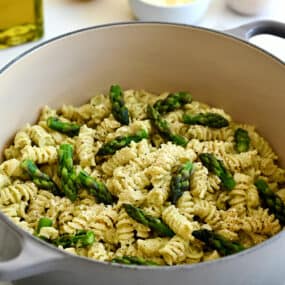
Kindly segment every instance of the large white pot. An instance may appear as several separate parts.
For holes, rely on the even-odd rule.
[[[107,90],[112,83],[119,83],[124,88],[142,88],[156,92],[165,91],[190,90],[196,99],[224,108],[237,121],[255,124],[262,135],[269,139],[284,166],[285,118],[285,65],[272,56],[245,42],[231,36],[205,29],[182,25],[151,23],[126,23],[92,28],[69,34],[41,45],[20,57],[2,70],[0,77],[0,149],[25,122],[35,122],[41,106],[48,104],[54,107],[59,107],[64,103],[81,104],[97,92]],[[283,232],[261,244],[244,252],[215,261],[194,265],[155,268],[143,267],[129,267],[94,261],[64,253],[24,232],[0,214],[1,233],[0,244],[0,251],[3,257],[0,263],[0,280],[17,280],[14,284],[104,284],[113,285],[124,284],[141,285],[145,284],[160,285],[170,284],[183,285],[219,285],[223,284],[240,285],[274,285],[283,284],[285,277],[285,233]],[[241,36],[247,37],[262,31],[267,31],[285,36],[285,27],[280,24],[271,22],[261,22],[251,24],[235,31]]]

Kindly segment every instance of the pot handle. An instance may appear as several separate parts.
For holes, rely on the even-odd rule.
[[[231,34],[239,38],[247,41],[252,37],[256,35],[263,34],[269,34],[274,35],[285,38],[285,25],[284,23],[268,20],[263,20],[259,21],[256,21],[246,24],[240,26],[232,29],[226,30],[223,32],[230,34]]]
[[[12,226],[10,221],[6,220],[6,218],[1,218],[1,238],[0,252],[9,252],[5,250],[4,245],[10,247],[9,253],[13,247],[13,254],[7,258],[0,260],[0,281],[12,281],[35,275],[40,273],[52,271],[57,269],[59,264],[60,263],[67,258],[67,254],[58,250],[55,248],[51,248],[47,245],[42,244],[28,234],[17,228],[16,224]]]

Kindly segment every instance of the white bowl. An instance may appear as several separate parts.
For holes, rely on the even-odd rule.
[[[227,5],[232,9],[239,13],[247,15],[254,15],[259,14],[265,11],[268,7],[268,6],[272,4],[272,0],[227,0]]]
[[[130,5],[135,15],[139,20],[148,21],[176,22],[177,23],[193,24],[197,23],[206,12],[211,1],[212,0],[197,0],[193,2],[185,4],[176,5],[168,6],[161,6],[154,4],[147,3],[142,0],[129,0]]]

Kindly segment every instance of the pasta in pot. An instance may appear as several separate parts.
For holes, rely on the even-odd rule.
[[[12,144],[3,151],[5,159],[0,165],[0,210],[20,227],[70,253],[88,257],[95,260],[124,262],[128,264],[165,265],[189,264],[221,258],[228,252],[200,238],[198,234],[212,234],[212,239],[216,238],[228,245],[233,242],[244,248],[253,246],[280,232],[285,219],[284,195],[285,171],[277,165],[277,156],[267,141],[257,132],[253,126],[235,123],[230,116],[223,110],[195,101],[185,92],[156,95],[143,91],[128,90],[123,92],[118,86],[112,86],[109,97],[103,94],[96,95],[87,104],[77,107],[65,104],[59,111],[44,106],[37,124],[25,126],[16,134]],[[248,135],[249,145],[243,152],[238,151],[236,132],[241,129]],[[222,118],[227,124],[222,127],[211,127],[212,118]],[[263,194],[266,189],[279,207],[267,204]],[[215,172],[202,158],[215,160],[215,167],[219,164],[221,169]],[[184,117],[186,113],[196,119],[195,123],[186,122]],[[262,180],[269,188],[259,189],[258,178]],[[192,166],[187,174],[183,165]],[[53,117],[54,128],[49,121]],[[173,193],[178,196],[172,200]],[[279,205],[284,211],[280,212]]]

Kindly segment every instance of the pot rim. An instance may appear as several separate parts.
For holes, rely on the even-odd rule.
[[[255,252],[256,251],[269,245],[285,236],[285,232],[282,230],[277,234],[259,244],[244,250],[238,253],[227,256],[222,257],[218,259],[191,264],[174,265],[170,266],[166,265],[151,266],[139,265],[128,265],[97,260],[82,256],[72,254],[64,250],[60,249],[37,237],[26,231],[18,226],[7,217],[4,213],[0,212],[0,219],[6,223],[18,237],[20,243],[22,247],[22,252],[24,249],[24,242],[29,242],[29,238],[36,242],[38,246],[44,246],[44,248],[52,251],[57,254],[61,253],[63,261],[62,265],[68,259],[72,261],[75,257],[77,261],[81,260],[85,262],[89,262],[102,265],[103,266],[112,266],[122,268],[126,268],[130,270],[152,270],[167,271],[171,270],[190,271],[194,270],[197,268],[211,266],[219,263],[221,264]],[[21,254],[19,251],[19,255]]]
[[[189,264],[169,266],[165,265],[155,266],[144,266],[132,265],[130,266],[122,264],[101,261],[85,257],[72,254],[60,249],[59,249],[24,230],[11,221],[5,214],[0,211],[0,219],[6,223],[18,236],[22,245],[25,240],[31,239],[39,245],[41,245],[48,249],[67,257],[74,259],[95,263],[96,264],[126,268],[130,270],[159,270],[163,271],[176,270],[194,270],[198,267],[204,267],[219,263],[224,263],[252,253],[267,246],[285,236],[285,232],[282,230],[277,234],[261,243],[239,253],[227,256],[214,260],[206,261],[194,264]],[[155,21],[147,21],[131,22],[125,21],[127,22],[118,22],[93,26],[75,30],[70,32],[59,35],[38,44],[17,56],[0,69],[0,76],[7,70],[27,55],[58,40],[84,32],[94,30],[120,26],[139,25],[145,26],[148,25],[171,26],[185,28],[190,28],[195,30],[207,32],[221,36],[235,41],[239,44],[243,44],[248,47],[260,52],[265,56],[269,57],[276,63],[281,64],[281,66],[285,68],[285,63],[281,59],[267,51],[247,41],[227,32],[219,31],[213,29],[186,24]]]
[[[201,27],[189,24],[177,23],[157,21],[139,21],[135,22],[129,21],[125,21],[121,22],[117,22],[99,25],[92,26],[79,29],[56,36],[52,38],[46,40],[40,43],[21,53],[11,60],[0,69],[0,76],[10,67],[15,63],[21,60],[24,56],[28,55],[34,51],[50,44],[58,40],[77,34],[87,31],[95,30],[104,28],[111,27],[134,25],[151,25],[172,26],[188,28],[194,29],[215,34],[234,40],[238,43],[242,43],[249,47],[254,49],[259,52],[263,53],[265,56],[269,56],[272,59],[276,61],[285,67],[285,63],[279,58],[273,54],[253,44],[245,39],[242,39],[226,31],[220,31],[205,27]]]

